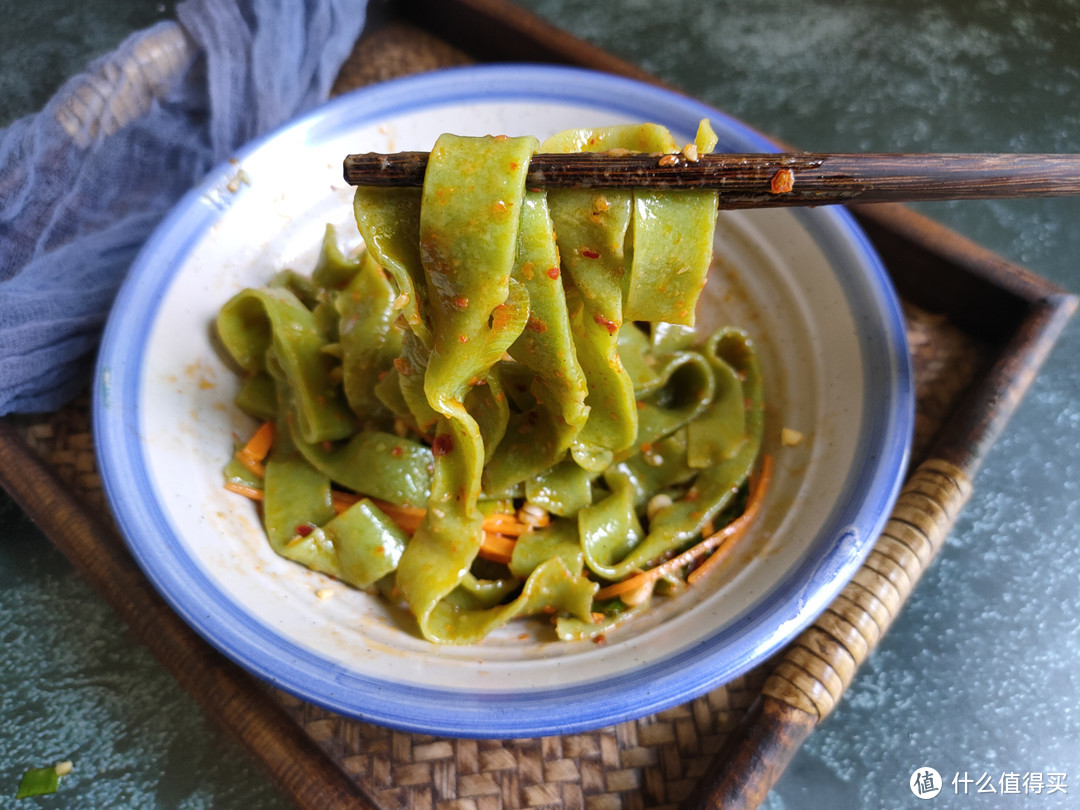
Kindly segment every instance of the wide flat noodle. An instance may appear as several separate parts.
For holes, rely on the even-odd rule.
[[[633,264],[627,285],[625,315],[630,320],[670,323],[693,326],[696,300],[704,286],[711,258],[718,206],[718,192],[705,190],[658,190],[636,189],[634,193]],[[702,121],[694,148],[697,154],[707,154],[715,147],[716,137],[707,121]],[[655,150],[668,152],[674,149]]]
[[[354,419],[331,376],[332,358],[321,351],[327,340],[315,317],[290,290],[283,288],[248,289],[233,297],[220,312],[217,323],[218,334],[229,353],[244,371],[256,376],[266,370],[266,357],[271,353],[279,365],[291,391],[292,413],[298,429],[309,442],[334,440],[350,435],[355,428]]]
[[[478,611],[463,609],[446,598],[457,588],[471,567],[482,541],[482,513],[477,509],[486,450],[479,421],[465,404],[472,387],[490,383],[493,368],[522,332],[528,316],[528,294],[524,285],[513,278],[529,159],[538,142],[530,138],[464,138],[442,135],[430,154],[420,215],[420,245],[430,303],[433,340],[425,378],[425,390],[430,406],[444,418],[437,425],[433,484],[427,514],[401,558],[396,583],[417,618],[422,634],[433,641],[463,643],[480,639],[493,627],[522,612],[531,612],[554,599],[560,606],[586,615],[594,584],[583,580],[576,586],[568,571],[551,562],[540,567],[524,585],[521,597],[510,604]]]
[[[638,599],[595,601],[600,586],[626,579],[682,551],[739,513],[748,477],[760,453],[764,416],[762,376],[750,336],[732,327],[703,337],[692,329],[694,307],[711,259],[716,203],[715,194],[629,190],[526,190],[525,177],[536,139],[445,135],[433,146],[423,190],[357,188],[354,207],[365,250],[345,256],[329,228],[312,275],[281,272],[266,289],[242,291],[222,309],[217,331],[243,376],[237,403],[249,414],[277,425],[264,470],[239,453],[225,471],[231,486],[261,495],[266,533],[278,554],[359,587],[369,587],[408,604],[424,637],[437,643],[472,644],[519,615],[554,614],[563,639],[594,637],[646,606]],[[564,132],[539,147],[547,151],[624,149],[669,154],[679,149],[665,128],[647,124]],[[716,139],[703,123],[696,148],[709,152]],[[664,577],[673,586],[683,582],[678,572]]]
[[[488,460],[485,472],[485,486],[492,491],[500,491],[544,473],[564,457],[588,418],[586,377],[579,362],[571,329],[557,246],[552,236],[553,228],[545,193],[528,191],[523,199],[516,259],[512,278],[520,284],[528,296],[528,317],[524,328],[508,350],[509,356],[527,372],[517,374],[517,386],[527,388],[527,406],[511,417],[503,440]]]

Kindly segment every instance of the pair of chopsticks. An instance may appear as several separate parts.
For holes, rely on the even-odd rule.
[[[975,199],[1050,197],[1080,194],[1080,154],[886,154],[754,153],[701,155],[586,152],[567,154],[534,154],[525,180],[529,188],[575,187],[590,188],[716,189],[722,209]],[[349,154],[344,161],[344,178],[349,185],[387,187],[422,186],[428,156],[425,152]]]

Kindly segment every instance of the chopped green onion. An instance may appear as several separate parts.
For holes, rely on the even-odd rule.
[[[40,795],[54,794],[59,788],[60,776],[54,766],[39,768],[31,768],[25,772],[20,782],[16,796],[17,799]]]

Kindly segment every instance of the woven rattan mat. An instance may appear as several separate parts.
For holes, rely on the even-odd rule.
[[[271,689],[272,696],[326,754],[381,808],[492,810],[527,807],[621,809],[673,807],[688,796],[712,764],[718,751],[761,691],[771,668],[769,663],[689,703],[658,714],[591,732],[522,740],[482,740],[443,738],[395,731],[338,716]],[[988,353],[944,317],[906,306],[909,344],[914,362],[917,401],[913,461],[918,462],[962,392],[977,375]],[[95,463],[88,397],[84,397],[58,413],[9,420],[16,431],[70,489],[76,493],[90,513],[108,518],[108,509]],[[471,62],[468,56],[427,33],[401,24],[390,24],[364,38],[338,78],[337,93],[404,74]]]

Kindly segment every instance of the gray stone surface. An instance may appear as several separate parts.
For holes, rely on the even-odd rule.
[[[810,738],[765,804],[769,810],[922,807],[906,785],[915,768],[934,766],[948,782],[938,807],[1063,807],[1080,802],[1080,550],[1077,545],[1080,425],[1080,325],[1071,324],[1011,423],[989,455],[975,483],[977,488],[945,550],[832,717]],[[925,0],[666,1],[522,0],[522,5],[801,149],[828,151],[1080,151],[1080,3],[1070,0]],[[64,786],[64,807],[269,808],[286,805],[239,750],[202,720],[195,707],[4,495],[0,511],[8,536],[0,549],[0,796],[11,797],[23,768],[64,758],[77,767]],[[136,29],[168,14],[168,8],[140,1],[0,0],[0,125],[36,109],[65,77]],[[1074,292],[1080,289],[1080,201],[927,204],[922,211]],[[1065,772],[1068,793],[1005,796],[1008,774],[1049,774]],[[968,773],[968,796],[953,796],[952,776]],[[975,794],[984,773],[999,794]]]

